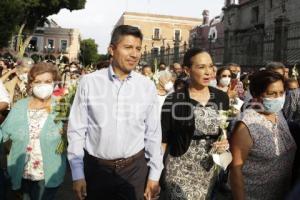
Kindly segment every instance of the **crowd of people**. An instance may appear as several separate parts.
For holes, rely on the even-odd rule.
[[[138,28],[121,24],[113,32],[109,48],[110,60],[101,63],[93,70],[86,70],[74,62],[68,65],[49,62],[34,63],[31,59],[24,59],[18,63],[10,64],[0,59],[1,79],[0,85],[1,139],[1,152],[0,199],[6,199],[7,193],[14,199],[33,200],[54,200],[59,189],[63,183],[66,169],[70,166],[76,199],[139,200],[145,199],[180,200],[232,199],[237,200],[291,200],[300,198],[300,190],[298,184],[300,173],[299,149],[300,139],[300,97],[299,80],[296,73],[280,62],[268,62],[264,68],[246,71],[236,63],[230,63],[225,66],[216,67],[210,54],[206,50],[191,48],[185,53],[182,64],[174,63],[169,66],[161,62],[157,67],[149,65],[139,66],[143,36]],[[68,141],[67,151],[57,152],[57,148],[65,135]],[[65,98],[75,86],[77,92],[70,98]],[[63,108],[68,120],[59,118]],[[219,156],[219,162],[214,159],[212,151]],[[225,159],[222,155],[226,152],[228,163],[224,165]],[[226,115],[224,126],[224,111]]]

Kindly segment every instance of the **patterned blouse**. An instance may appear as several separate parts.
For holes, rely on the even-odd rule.
[[[24,171],[23,178],[33,180],[31,181],[36,181],[43,180],[44,178],[43,160],[42,155],[40,144],[40,133],[48,116],[48,113],[46,109],[30,109],[32,110],[28,110],[29,132],[29,141],[28,145],[26,149],[26,157]]]
[[[264,200],[282,200],[290,188],[291,179],[293,164],[295,156],[295,152],[297,147],[293,138],[290,133],[286,120],[281,112],[278,113],[278,121],[275,125],[263,116],[252,109],[246,109],[242,114],[241,120],[247,127],[253,141],[253,145],[243,168],[243,172],[246,195],[246,199],[253,200],[263,199]]]

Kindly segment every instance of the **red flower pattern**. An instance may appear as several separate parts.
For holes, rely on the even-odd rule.
[[[31,152],[32,151],[32,147],[28,146],[26,150],[28,151],[26,152]]]

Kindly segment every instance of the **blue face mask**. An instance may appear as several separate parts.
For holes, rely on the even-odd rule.
[[[263,105],[266,112],[271,113],[276,113],[280,111],[283,107],[285,102],[285,95],[281,96],[283,97],[273,98],[263,98]]]

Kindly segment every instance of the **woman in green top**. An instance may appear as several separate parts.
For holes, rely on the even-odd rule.
[[[60,141],[61,137],[60,131],[63,124],[54,122],[55,115],[51,110],[54,101],[52,97],[54,82],[59,80],[59,74],[56,68],[52,64],[46,63],[39,63],[32,67],[28,74],[28,89],[30,96],[17,102],[10,112],[7,118],[2,125],[1,136],[4,142],[10,139],[13,143],[8,158],[8,171],[11,179],[12,189],[18,193],[22,193],[23,200],[50,200],[54,199],[58,188],[62,182],[65,174],[66,158],[65,154],[56,154],[55,150]]]

